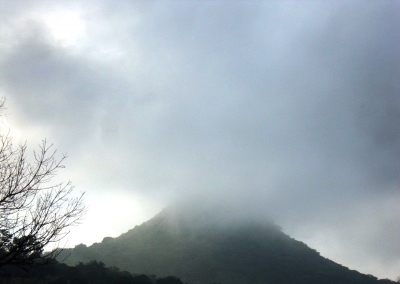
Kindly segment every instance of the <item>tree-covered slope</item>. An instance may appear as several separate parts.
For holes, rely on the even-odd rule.
[[[175,275],[181,278],[184,282],[197,283],[227,283],[231,284],[262,283],[320,283],[353,283],[366,284],[391,282],[387,280],[378,280],[373,276],[365,275],[342,266],[320,256],[318,252],[284,234],[277,226],[246,222],[238,224],[231,222],[224,224],[220,222],[204,222],[203,218],[171,218],[171,214],[167,211],[161,213],[152,219],[116,238],[106,238],[100,243],[96,243],[89,247],[82,245],[77,246],[73,249],[66,250],[61,257],[71,254],[65,262],[72,264],[82,261],[86,262],[95,259],[103,262],[109,266],[116,266],[133,273],[155,274],[159,276]]]
[[[184,284],[178,277],[170,276],[158,278],[154,275],[147,275],[143,274],[133,275],[126,271],[121,271],[116,267],[106,267],[104,263],[95,261],[91,261],[87,263],[80,262],[75,266],[69,266],[65,264],[58,263],[57,261],[53,261],[44,265],[34,267],[28,272],[23,269],[14,268],[15,272],[12,277],[0,277],[0,284],[31,284],[29,283],[36,284]]]

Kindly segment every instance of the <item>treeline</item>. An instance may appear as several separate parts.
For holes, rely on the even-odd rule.
[[[71,266],[55,261],[45,265],[39,266],[28,272],[23,269],[12,268],[12,274],[18,277],[4,277],[0,278],[0,284],[27,284],[31,283],[40,284],[124,284],[184,284],[178,277],[170,276],[158,278],[154,275],[136,274],[132,274],[126,271],[122,271],[116,267],[106,267],[104,263],[94,260],[86,263],[79,262],[76,266]]]

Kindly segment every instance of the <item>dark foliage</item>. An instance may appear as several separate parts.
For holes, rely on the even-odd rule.
[[[161,278],[157,279],[156,283],[159,284],[183,284],[183,283],[179,278],[172,276],[167,276],[169,277]]]
[[[115,267],[106,267],[104,263],[96,261],[91,261],[87,263],[79,263],[74,267],[73,267],[53,261],[45,266],[37,267],[35,273],[29,277],[22,271],[20,271],[20,275],[15,275],[18,277],[8,278],[0,278],[0,284],[6,283],[13,284],[22,283],[53,284],[66,284],[70,283],[77,284],[153,284],[159,283],[166,284],[183,284],[179,278],[173,276],[157,279],[154,275],[148,276],[144,274],[134,275],[126,271],[121,271]]]

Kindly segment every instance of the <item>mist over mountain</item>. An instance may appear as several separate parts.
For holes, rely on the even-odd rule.
[[[6,97],[8,112],[3,130],[10,128],[12,137],[33,149],[43,137],[54,144],[60,153],[68,153],[66,168],[59,176],[62,180],[71,180],[79,191],[84,191],[90,209],[82,225],[71,231],[66,242],[72,246],[100,242],[103,236],[116,237],[148,219],[163,208],[175,202],[197,201],[203,206],[203,199],[213,203],[212,218],[204,215],[197,219],[214,219],[218,210],[224,212],[219,218],[224,225],[238,220],[259,222],[270,217],[289,235],[316,249],[324,256],[365,273],[394,278],[400,274],[400,39],[400,2],[390,0],[368,1],[355,0],[293,1],[142,1],[82,0],[54,1],[0,0],[0,97]],[[184,215],[192,212],[189,204]]]
[[[336,283],[395,283],[388,280],[379,280],[371,275],[365,275],[345,267],[321,256],[317,251],[283,233],[279,227],[271,222],[252,221],[243,219],[236,222],[226,214],[218,210],[213,212],[199,211],[194,208],[183,207],[165,209],[153,218],[116,238],[105,237],[101,243],[96,243],[88,247],[83,244],[79,245],[72,249],[67,249],[60,255],[60,259],[67,257],[66,264],[76,264],[80,262],[88,262],[95,259],[103,262],[109,266],[115,266],[132,273],[154,274],[161,277],[170,275],[174,275],[189,283],[222,283],[243,284],[250,283]]]

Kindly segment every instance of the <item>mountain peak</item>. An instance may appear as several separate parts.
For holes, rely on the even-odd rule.
[[[174,275],[189,283],[209,283],[215,282],[235,284],[256,283],[361,283],[365,284],[382,283],[393,283],[353,271],[323,257],[303,243],[295,240],[282,232],[279,227],[267,222],[246,221],[242,220],[235,221],[221,214],[214,218],[213,212],[207,211],[190,210],[186,211],[181,208],[167,208],[148,221],[134,228],[117,238],[104,238],[102,242],[88,247],[77,247],[69,251],[71,255],[67,262],[72,263],[89,261],[93,259],[99,260],[110,266],[116,266],[133,273],[155,274],[159,276]]]

